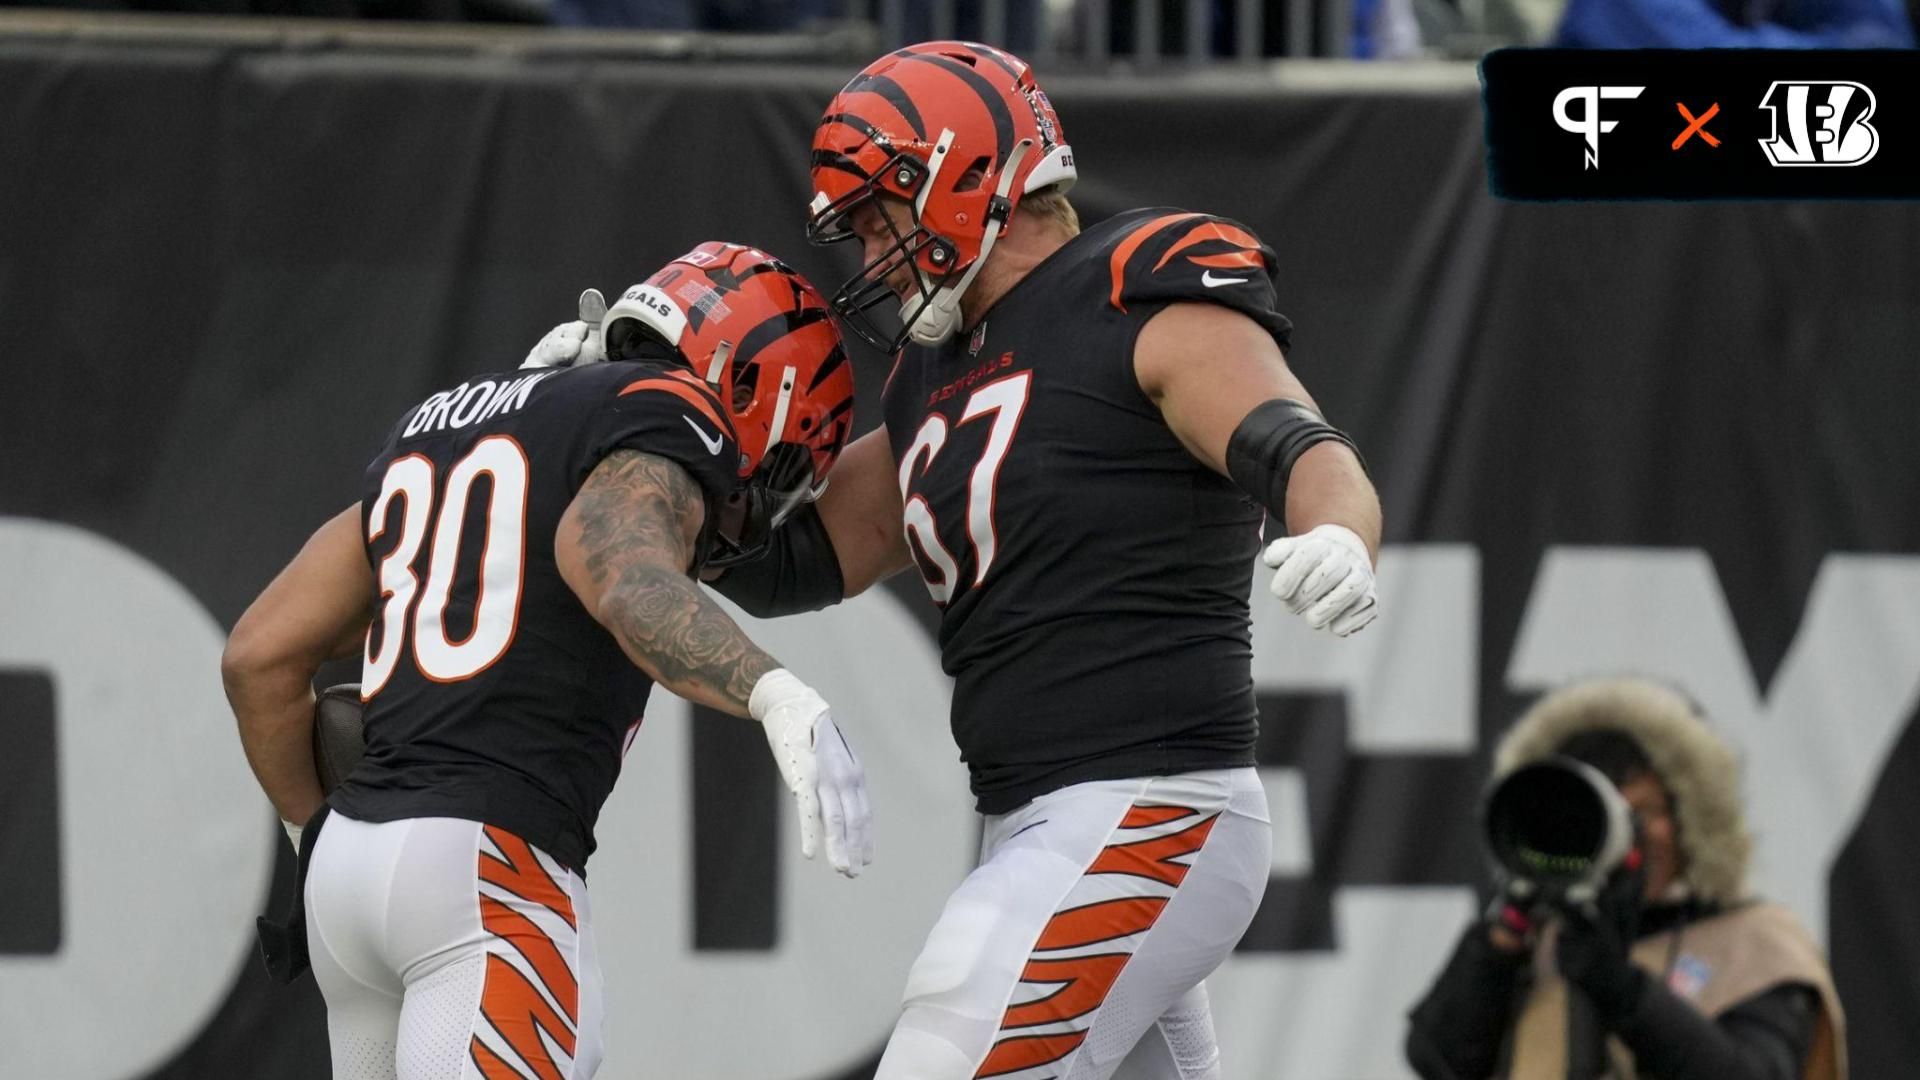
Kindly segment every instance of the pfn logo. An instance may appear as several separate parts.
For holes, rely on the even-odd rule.
[[[1772,134],[1759,144],[1773,166],[1857,166],[1872,160],[1878,149],[1878,131],[1867,122],[1876,109],[1873,91],[1859,83],[1843,81],[1774,81],[1759,105],[1770,114]]]
[[[1567,88],[1558,94],[1553,105],[1554,118],[1560,128],[1571,133],[1582,135],[1587,143],[1584,160],[1584,169],[1597,169],[1600,135],[1613,131],[1618,125],[1618,121],[1600,119],[1600,102],[1604,99],[1636,99],[1645,88],[1641,86],[1588,86]],[[1576,101],[1584,102],[1584,108],[1581,117],[1570,116],[1569,106]]]

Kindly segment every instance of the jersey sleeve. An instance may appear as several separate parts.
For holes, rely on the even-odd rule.
[[[740,453],[734,428],[716,396],[689,372],[635,366],[629,375],[610,382],[591,418],[582,476],[615,450],[631,449],[670,460],[684,467],[700,486],[711,503],[728,497],[737,488]]]
[[[1292,323],[1276,310],[1276,254],[1246,227],[1226,218],[1200,213],[1172,211],[1149,216],[1119,233],[1110,257],[1111,305],[1123,312],[1151,312],[1171,302],[1212,302],[1245,314],[1266,329],[1283,349],[1290,346]]]

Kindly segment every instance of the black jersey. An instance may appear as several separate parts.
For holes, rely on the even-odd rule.
[[[1291,324],[1274,310],[1273,253],[1241,226],[1210,215],[1151,208],[1122,214],[1085,231],[1030,272],[972,330],[939,347],[906,346],[884,392],[885,422],[899,472],[908,544],[942,615],[942,665],[956,680],[951,724],[982,813],[999,813],[1068,783],[1250,764],[1256,730],[1248,601],[1264,510],[1183,448],[1136,381],[1132,348],[1145,322],[1173,301],[1217,302],[1254,318],[1285,347]]]
[[[558,572],[553,543],[561,516],[600,459],[625,447],[677,461],[707,495],[709,518],[736,481],[739,452],[726,413],[702,383],[683,370],[612,361],[568,370],[537,370],[482,376],[431,396],[404,414],[366,473],[362,506],[367,549],[379,589],[362,678],[368,752],[328,801],[350,817],[374,822],[435,815],[466,818],[505,828],[580,873],[594,846],[593,827],[653,685],[582,605]]]

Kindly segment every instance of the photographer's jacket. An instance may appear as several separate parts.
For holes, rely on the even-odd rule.
[[[1755,902],[1639,938],[1630,955],[1634,963],[1657,980],[1631,1015],[1608,1019],[1607,1057],[1612,1080],[1675,1080],[1696,1074],[1714,1058],[1705,1042],[1728,1031],[1724,1024],[1709,1030],[1697,1022],[1731,1016],[1734,1040],[1743,1028],[1772,1028],[1784,1053],[1768,1054],[1765,1047],[1753,1047],[1750,1057],[1798,1058],[1803,1080],[1840,1080],[1845,1074],[1843,1014],[1819,949],[1789,912],[1777,905]],[[1517,1004],[1508,1077],[1565,1077],[1568,1036],[1567,986],[1552,969],[1552,937],[1548,933],[1533,952],[1528,990]],[[1657,1071],[1641,1071],[1633,1043]],[[1676,1009],[1695,1013],[1699,1016],[1672,1015]],[[1736,1075],[1715,1068],[1716,1077]]]

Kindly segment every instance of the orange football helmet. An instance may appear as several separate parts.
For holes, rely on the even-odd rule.
[[[705,564],[718,569],[762,555],[773,531],[799,506],[819,496],[851,430],[854,388],[853,371],[825,299],[803,276],[779,260],[753,247],[723,242],[705,242],[667,264],[608,308],[602,323],[602,337],[609,360],[644,355],[648,341],[671,348],[728,408],[739,448],[741,522],[716,530],[715,550]]]
[[[815,132],[810,159],[814,188],[807,233],[813,243],[832,243],[854,236],[849,219],[858,208],[886,195],[911,207],[911,230],[892,229],[894,244],[847,281],[833,296],[833,307],[860,337],[891,353],[910,336],[922,344],[938,344],[960,328],[959,302],[1024,195],[1047,188],[1067,189],[1077,177],[1072,156],[1052,107],[1025,62],[1000,49],[968,42],[940,41],[908,46],[871,63],[835,96]],[[900,306],[901,330],[891,331],[872,320],[871,311],[894,294],[886,279],[909,266],[914,287]]]

